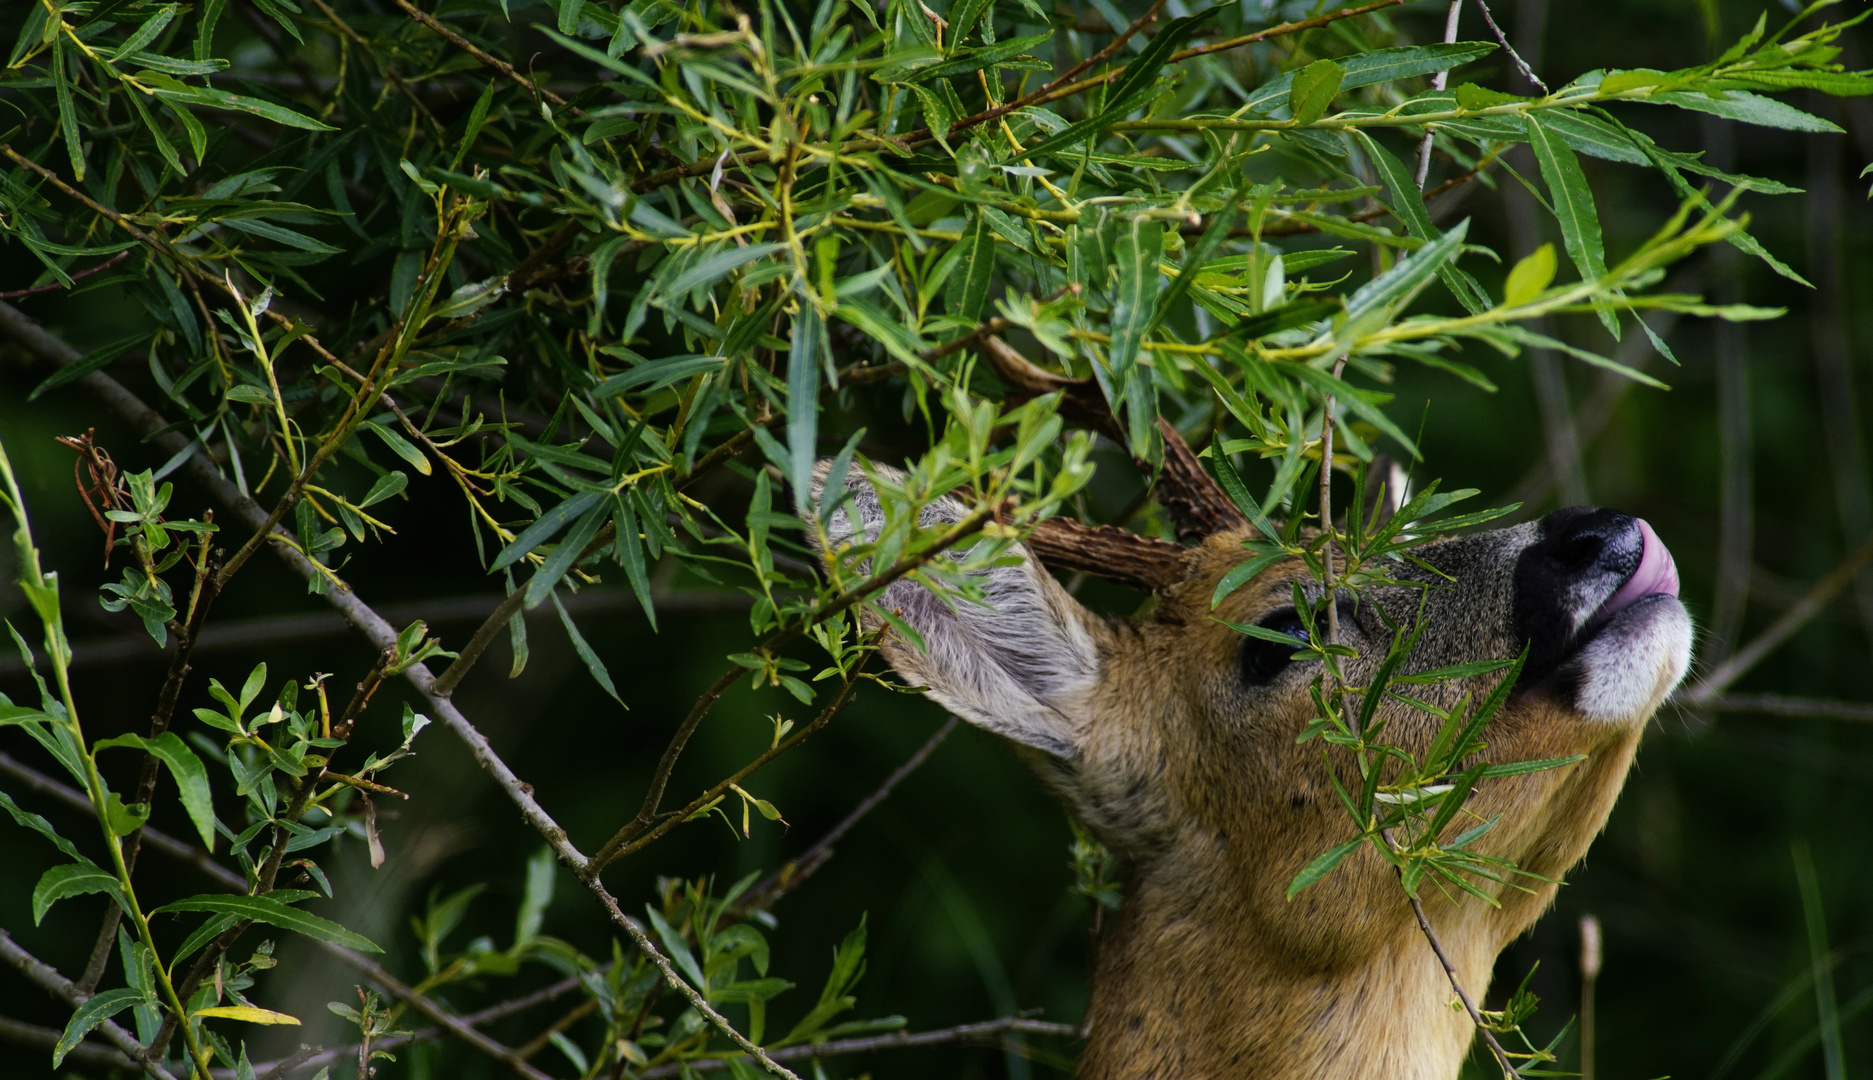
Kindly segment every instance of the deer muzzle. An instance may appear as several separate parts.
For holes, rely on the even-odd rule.
[[[1589,719],[1614,722],[1636,721],[1650,714],[1684,675],[1690,662],[1691,620],[1678,598],[1680,580],[1672,555],[1647,521],[1614,511],[1574,507],[1548,515],[1538,523],[1538,539],[1521,554],[1515,574],[1516,635],[1530,645],[1522,683],[1524,690],[1553,695]]]

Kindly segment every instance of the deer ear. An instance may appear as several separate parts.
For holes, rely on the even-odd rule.
[[[923,649],[896,633],[888,635],[881,649],[901,677],[968,722],[1059,758],[1077,758],[1087,703],[1097,683],[1100,623],[1076,603],[1023,546],[1012,551],[1020,562],[980,571],[986,605],[940,597],[916,582],[901,579],[888,586],[877,603],[897,614],[923,638]],[[845,480],[850,497],[832,517],[827,532],[834,551],[859,534],[875,537],[885,517],[870,481],[853,469]],[[955,500],[942,499],[924,508],[923,525],[932,527],[964,518],[968,510]],[[814,472],[813,504],[820,505],[829,465],[822,460]],[[873,470],[882,482],[894,483],[902,474],[882,466]]]

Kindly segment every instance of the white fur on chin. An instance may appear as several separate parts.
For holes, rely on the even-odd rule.
[[[1693,631],[1688,613],[1675,597],[1659,593],[1642,599],[1619,613],[1580,652],[1575,662],[1582,673],[1576,702],[1578,711],[1590,719],[1615,723],[1631,723],[1649,716],[1679,684],[1689,668]]]

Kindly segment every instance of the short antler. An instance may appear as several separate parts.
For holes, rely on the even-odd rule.
[[[1178,536],[1183,539],[1200,538],[1248,525],[1244,516],[1212,478],[1173,426],[1160,419],[1159,426],[1165,446],[1162,468],[1153,491],[1175,523]],[[1025,399],[1057,391],[1063,393],[1059,411],[1065,419],[1124,444],[1127,438],[1097,386],[1090,380],[1070,380],[1035,366],[997,337],[991,335],[984,340],[985,353],[1014,398]],[[1076,567],[1090,572],[1113,576],[1093,567]],[[1150,466],[1141,461],[1139,466],[1149,472]],[[1105,551],[1104,545],[1089,545]]]
[[[1089,526],[1067,518],[1054,518],[1043,522],[1027,537],[1026,544],[1046,565],[1063,570],[1089,573],[1135,588],[1153,591],[1170,586],[1183,578],[1188,549],[1173,543],[1141,536],[1112,526]]]

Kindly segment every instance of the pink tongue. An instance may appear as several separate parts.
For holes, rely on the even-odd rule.
[[[1600,616],[1609,616],[1647,596],[1661,594],[1679,596],[1679,578],[1675,563],[1669,551],[1646,520],[1639,519],[1638,523],[1642,533],[1644,546],[1640,564],[1630,578],[1603,605],[1599,612]]]

